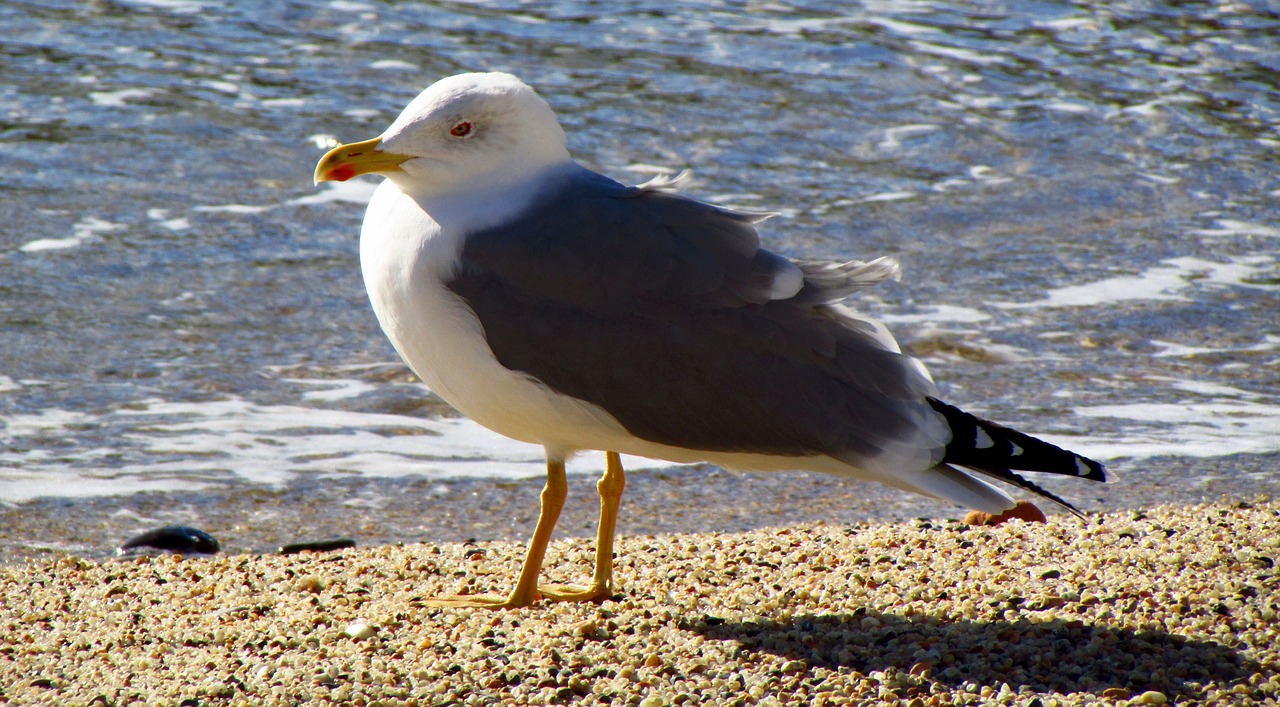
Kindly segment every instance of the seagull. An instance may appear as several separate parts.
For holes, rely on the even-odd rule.
[[[336,146],[322,157],[314,172],[315,184],[369,174],[386,176],[371,197],[360,234],[360,267],[377,320],[402,358],[430,389],[466,416],[501,435],[544,447],[547,472],[538,521],[512,593],[433,598],[431,605],[515,608],[541,601],[604,601],[614,596],[613,541],[625,476],[619,454],[756,471],[808,470],[877,482],[994,514],[1014,507],[1011,496],[980,476],[1019,486],[1079,514],[1071,504],[1018,475],[1020,470],[1106,481],[1102,464],[1004,426],[982,420],[944,402],[923,363],[903,353],[885,326],[843,304],[855,292],[900,276],[893,259],[840,262],[788,258],[762,248],[755,226],[773,214],[726,209],[676,194],[672,178],[629,187],[577,164],[566,149],[566,135],[550,106],[529,86],[508,73],[466,73],[442,79],[419,94],[378,138]],[[538,585],[544,554],[566,496],[565,459],[582,450],[606,451],[606,468],[598,483],[600,511],[594,574],[590,586]]]

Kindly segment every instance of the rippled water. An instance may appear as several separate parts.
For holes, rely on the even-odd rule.
[[[857,303],[887,320],[908,350],[925,359],[952,402],[1105,460],[1122,475],[1110,503],[1142,485],[1148,501],[1193,497],[1225,478],[1233,492],[1280,490],[1280,14],[1268,3],[1022,2],[866,2],[845,12],[828,3],[647,4],[630,10],[592,2],[425,3],[204,1],[0,2],[0,129],[4,227],[0,234],[0,500],[287,484],[303,475],[515,477],[541,473],[541,450],[499,439],[453,415],[410,377],[376,327],[360,281],[355,244],[364,203],[377,179],[315,189],[310,173],[327,140],[375,136],[423,86],[461,70],[513,70],[538,89],[560,114],[578,160],[626,181],[643,181],[656,170],[694,169],[686,193],[723,203],[783,212],[762,229],[768,245],[794,256],[901,258],[906,277]]]

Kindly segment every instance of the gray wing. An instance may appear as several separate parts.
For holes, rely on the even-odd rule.
[[[533,208],[521,215],[515,223],[467,235],[462,265],[500,274],[503,280],[540,298],[600,311],[633,312],[639,307],[710,307],[758,304],[796,294],[803,283],[802,270],[791,261],[760,248],[759,237],[752,225],[770,215],[730,211],[657,189],[627,187],[586,169],[576,168],[543,193]]]
[[[531,374],[557,392],[599,405],[639,438],[683,448],[796,456],[826,454],[856,462],[898,448],[936,415],[925,399],[934,389],[918,363],[888,347],[872,327],[831,302],[851,281],[813,263],[796,264],[760,248],[753,224],[761,216],[732,212],[666,192],[629,188],[583,169],[552,190],[512,224],[468,235],[462,248],[460,264],[448,287],[471,305],[498,360],[508,368]],[[859,270],[861,286],[897,273],[891,266]],[[927,456],[941,457],[942,439]]]

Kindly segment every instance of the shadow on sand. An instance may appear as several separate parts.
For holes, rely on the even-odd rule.
[[[845,614],[804,615],[783,623],[765,620],[736,623],[708,617],[687,627],[709,639],[738,642],[744,650],[763,652],[805,662],[811,668],[850,669],[865,673],[894,669],[906,673],[919,661],[932,665],[926,679],[954,688],[968,682],[997,689],[1005,682],[1016,692],[1025,686],[1037,692],[1101,694],[1107,688],[1123,688],[1135,693],[1155,689],[1174,699],[1194,699],[1202,694],[1198,685],[1214,684],[1227,690],[1265,669],[1236,648],[1207,640],[1195,640],[1157,630],[1139,630],[1087,625],[1078,620],[958,621],[947,622],[877,613],[865,628],[866,611]]]

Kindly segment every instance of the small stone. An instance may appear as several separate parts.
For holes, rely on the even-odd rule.
[[[1063,605],[1065,601],[1062,597],[1054,595],[1044,597],[1040,598],[1028,604],[1028,609],[1035,611],[1041,611],[1059,607]]]
[[[300,592],[319,593],[324,589],[325,583],[321,578],[315,575],[307,575],[298,579],[295,583],[295,589]]]
[[[663,697],[656,695],[652,695],[643,699],[640,703],[640,707],[666,707],[667,703]]]
[[[644,662],[645,667],[654,668],[663,666],[663,660],[656,654],[649,654],[646,658]]]
[[[351,623],[344,629],[344,633],[351,638],[358,640],[362,640],[370,638],[376,634],[376,628],[365,621],[356,621]]]
[[[1168,703],[1168,698],[1163,692],[1157,691],[1147,691],[1139,695],[1137,699],[1138,703],[1146,705],[1162,705]]]
[[[799,660],[786,661],[782,667],[782,673],[797,673],[805,671],[806,666],[804,662]]]
[[[1130,691],[1124,688],[1116,687],[1104,689],[1102,696],[1111,699],[1126,699],[1131,695]]]
[[[921,661],[923,662],[918,662],[911,666],[908,673],[917,677],[921,677],[925,675],[933,669],[932,663]]]

